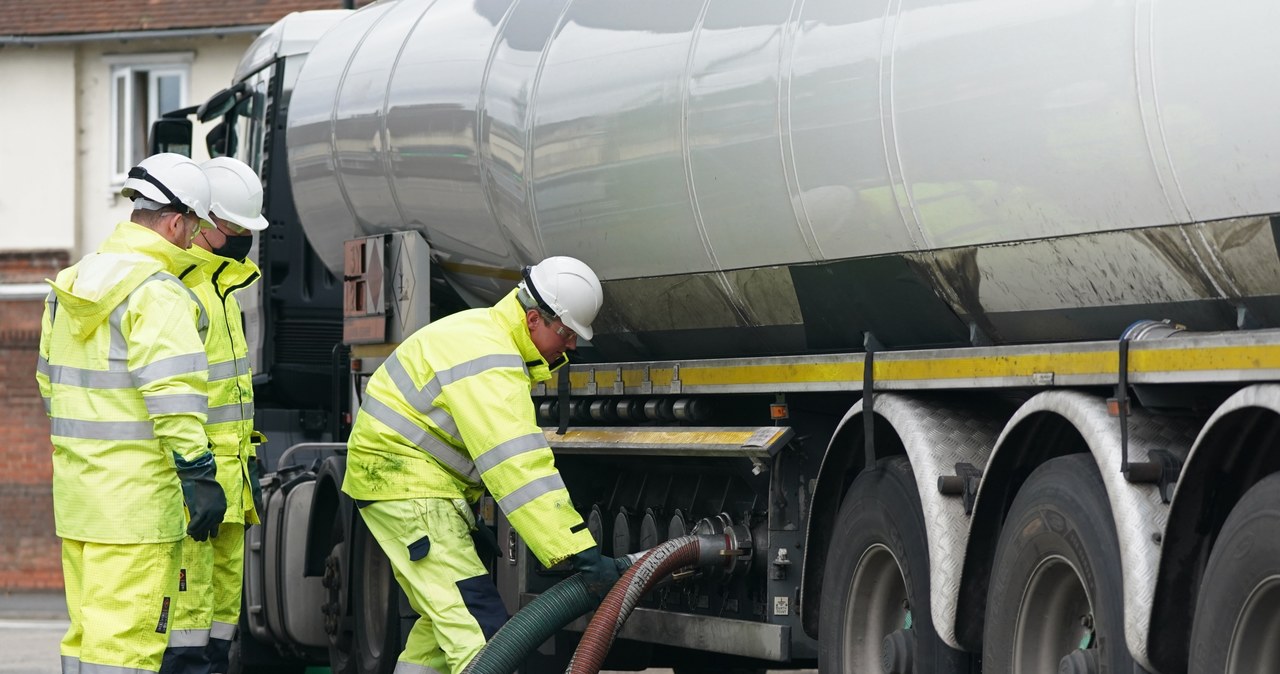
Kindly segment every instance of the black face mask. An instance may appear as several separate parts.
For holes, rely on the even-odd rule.
[[[241,236],[227,236],[224,244],[211,250],[212,253],[219,256],[232,259],[239,261],[243,261],[250,251],[253,244],[253,235],[246,234]]]

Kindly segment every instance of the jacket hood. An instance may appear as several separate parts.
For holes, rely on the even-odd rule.
[[[66,316],[74,336],[83,339],[96,330],[135,289],[155,273],[165,271],[178,276],[186,267],[198,267],[198,260],[149,229],[130,222],[122,222],[96,252],[88,255],[75,265],[61,271],[50,284],[58,299],[59,315]],[[196,274],[197,278],[183,280],[189,285],[204,278],[202,274]]]

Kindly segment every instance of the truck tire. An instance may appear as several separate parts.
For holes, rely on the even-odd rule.
[[[837,518],[823,578],[819,620],[819,671],[837,673],[885,672],[943,674],[960,674],[970,671],[969,656],[946,645],[933,629],[930,605],[929,559],[924,516],[911,466],[906,457],[890,457],[858,475],[846,495]]]
[[[1132,659],[1124,639],[1122,569],[1117,536],[1103,480],[1090,454],[1077,454],[1049,460],[1035,469],[1016,495],[1001,532],[991,572],[986,609],[983,658],[984,670],[1009,674],[1038,674],[1061,671],[1141,672]]]
[[[400,637],[400,591],[385,555],[357,513],[353,513],[350,541],[346,541],[342,518],[335,518],[331,534],[332,549],[326,561],[326,585],[328,593],[328,619],[333,622],[328,644],[330,667],[333,674],[390,674],[395,668],[402,644]]]
[[[357,513],[353,526],[353,539],[351,551],[353,585],[351,597],[354,622],[353,654],[357,663],[356,674],[391,674],[396,666],[402,643],[400,636],[400,590],[388,559]]]
[[[1280,672],[1280,644],[1275,633],[1280,620],[1280,474],[1272,474],[1252,487],[1232,510],[1214,544],[1199,592],[1191,635],[1189,674],[1239,674],[1243,672]]]

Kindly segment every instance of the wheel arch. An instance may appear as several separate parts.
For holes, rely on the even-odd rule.
[[[308,520],[307,547],[305,562],[305,576],[324,576],[325,560],[331,552],[334,542],[331,535],[334,518],[342,517],[345,540],[350,540],[352,519],[352,508],[350,499],[341,490],[346,460],[345,456],[332,456],[323,461],[315,477],[316,484]]]
[[[891,456],[906,455],[912,467],[925,521],[930,558],[946,559],[963,551],[967,528],[961,503],[938,492],[937,477],[952,473],[959,462],[982,465],[1011,407],[986,399],[983,405],[938,394],[912,395],[877,393],[875,401],[875,462]],[[806,633],[817,634],[819,603],[803,599],[822,596],[822,581],[834,521],[852,482],[867,466],[863,450],[865,417],[861,401],[854,404],[838,425],[820,466],[806,538],[801,603]],[[957,647],[953,631],[958,570],[952,565],[930,563],[930,604],[934,627],[949,646]]]
[[[1257,451],[1260,446],[1275,445],[1280,437],[1280,385],[1264,384],[1241,389],[1221,404],[1204,424],[1187,457],[1177,483],[1164,533],[1148,639],[1153,664],[1162,671],[1184,671],[1188,665],[1190,634],[1197,597],[1209,556],[1228,515],[1248,489],[1267,476],[1280,470],[1280,452]]]
[[[1150,668],[1145,639],[1150,610],[1131,610],[1132,606],[1150,607],[1160,546],[1151,536],[1162,530],[1168,512],[1155,485],[1130,485],[1120,471],[1122,460],[1117,420],[1109,415],[1104,397],[1078,391],[1056,390],[1038,394],[1025,402],[1005,425],[984,472],[974,509],[959,591],[959,615],[969,616],[955,625],[960,644],[971,650],[981,650],[986,603],[986,592],[1002,524],[1020,488],[1034,470],[1049,459],[1074,454],[1089,452],[1102,475],[1120,547],[1125,605],[1125,637],[1132,656],[1144,666]],[[1137,409],[1129,418],[1129,460],[1146,461],[1149,449],[1166,449],[1179,458],[1185,457],[1195,435],[1195,424],[1185,419],[1158,417]]]

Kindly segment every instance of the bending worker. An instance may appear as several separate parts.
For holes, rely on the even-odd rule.
[[[572,503],[535,416],[529,387],[568,362],[564,351],[576,348],[578,336],[591,339],[591,324],[604,301],[598,277],[585,263],[569,257],[551,257],[525,270],[523,283],[493,307],[459,312],[425,326],[399,345],[370,379],[348,443],[348,458],[342,490],[356,500],[362,519],[391,562],[394,573],[418,616],[395,670],[396,674],[447,674],[460,671],[508,618],[493,582],[474,549],[470,533],[475,526],[471,506],[486,488],[540,562],[549,567],[568,558],[602,596],[619,577],[614,561],[603,556]]]
[[[45,306],[36,379],[50,417],[53,451],[53,492],[56,533],[62,540],[63,573],[70,626],[61,643],[62,671],[95,674],[158,671],[169,636],[183,536],[203,540],[215,533],[226,506],[203,425],[206,418],[206,362],[202,333],[207,326],[199,302],[178,276],[194,263],[185,251],[208,216],[209,183],[197,163],[174,153],[151,156],[130,171],[121,194],[134,199],[131,222],[122,222],[96,252],[58,274]],[[184,500],[190,514],[189,524],[183,513]]]
[[[264,230],[268,223],[261,214],[263,195],[260,179],[248,165],[231,157],[217,157],[201,164],[211,188],[210,217],[215,227],[202,230],[189,252],[200,261],[204,280],[193,288],[210,318],[204,346],[208,361],[208,417],[205,428],[217,465],[217,475],[228,505],[218,536],[203,542],[189,539],[184,542],[180,585],[169,644],[161,671],[169,674],[227,673],[230,647],[238,622],[241,605],[245,524],[259,523],[261,493],[253,430],[254,415],[252,381],[240,306],[234,293],[252,285],[260,276],[257,265],[246,258],[253,243],[252,232]]]

